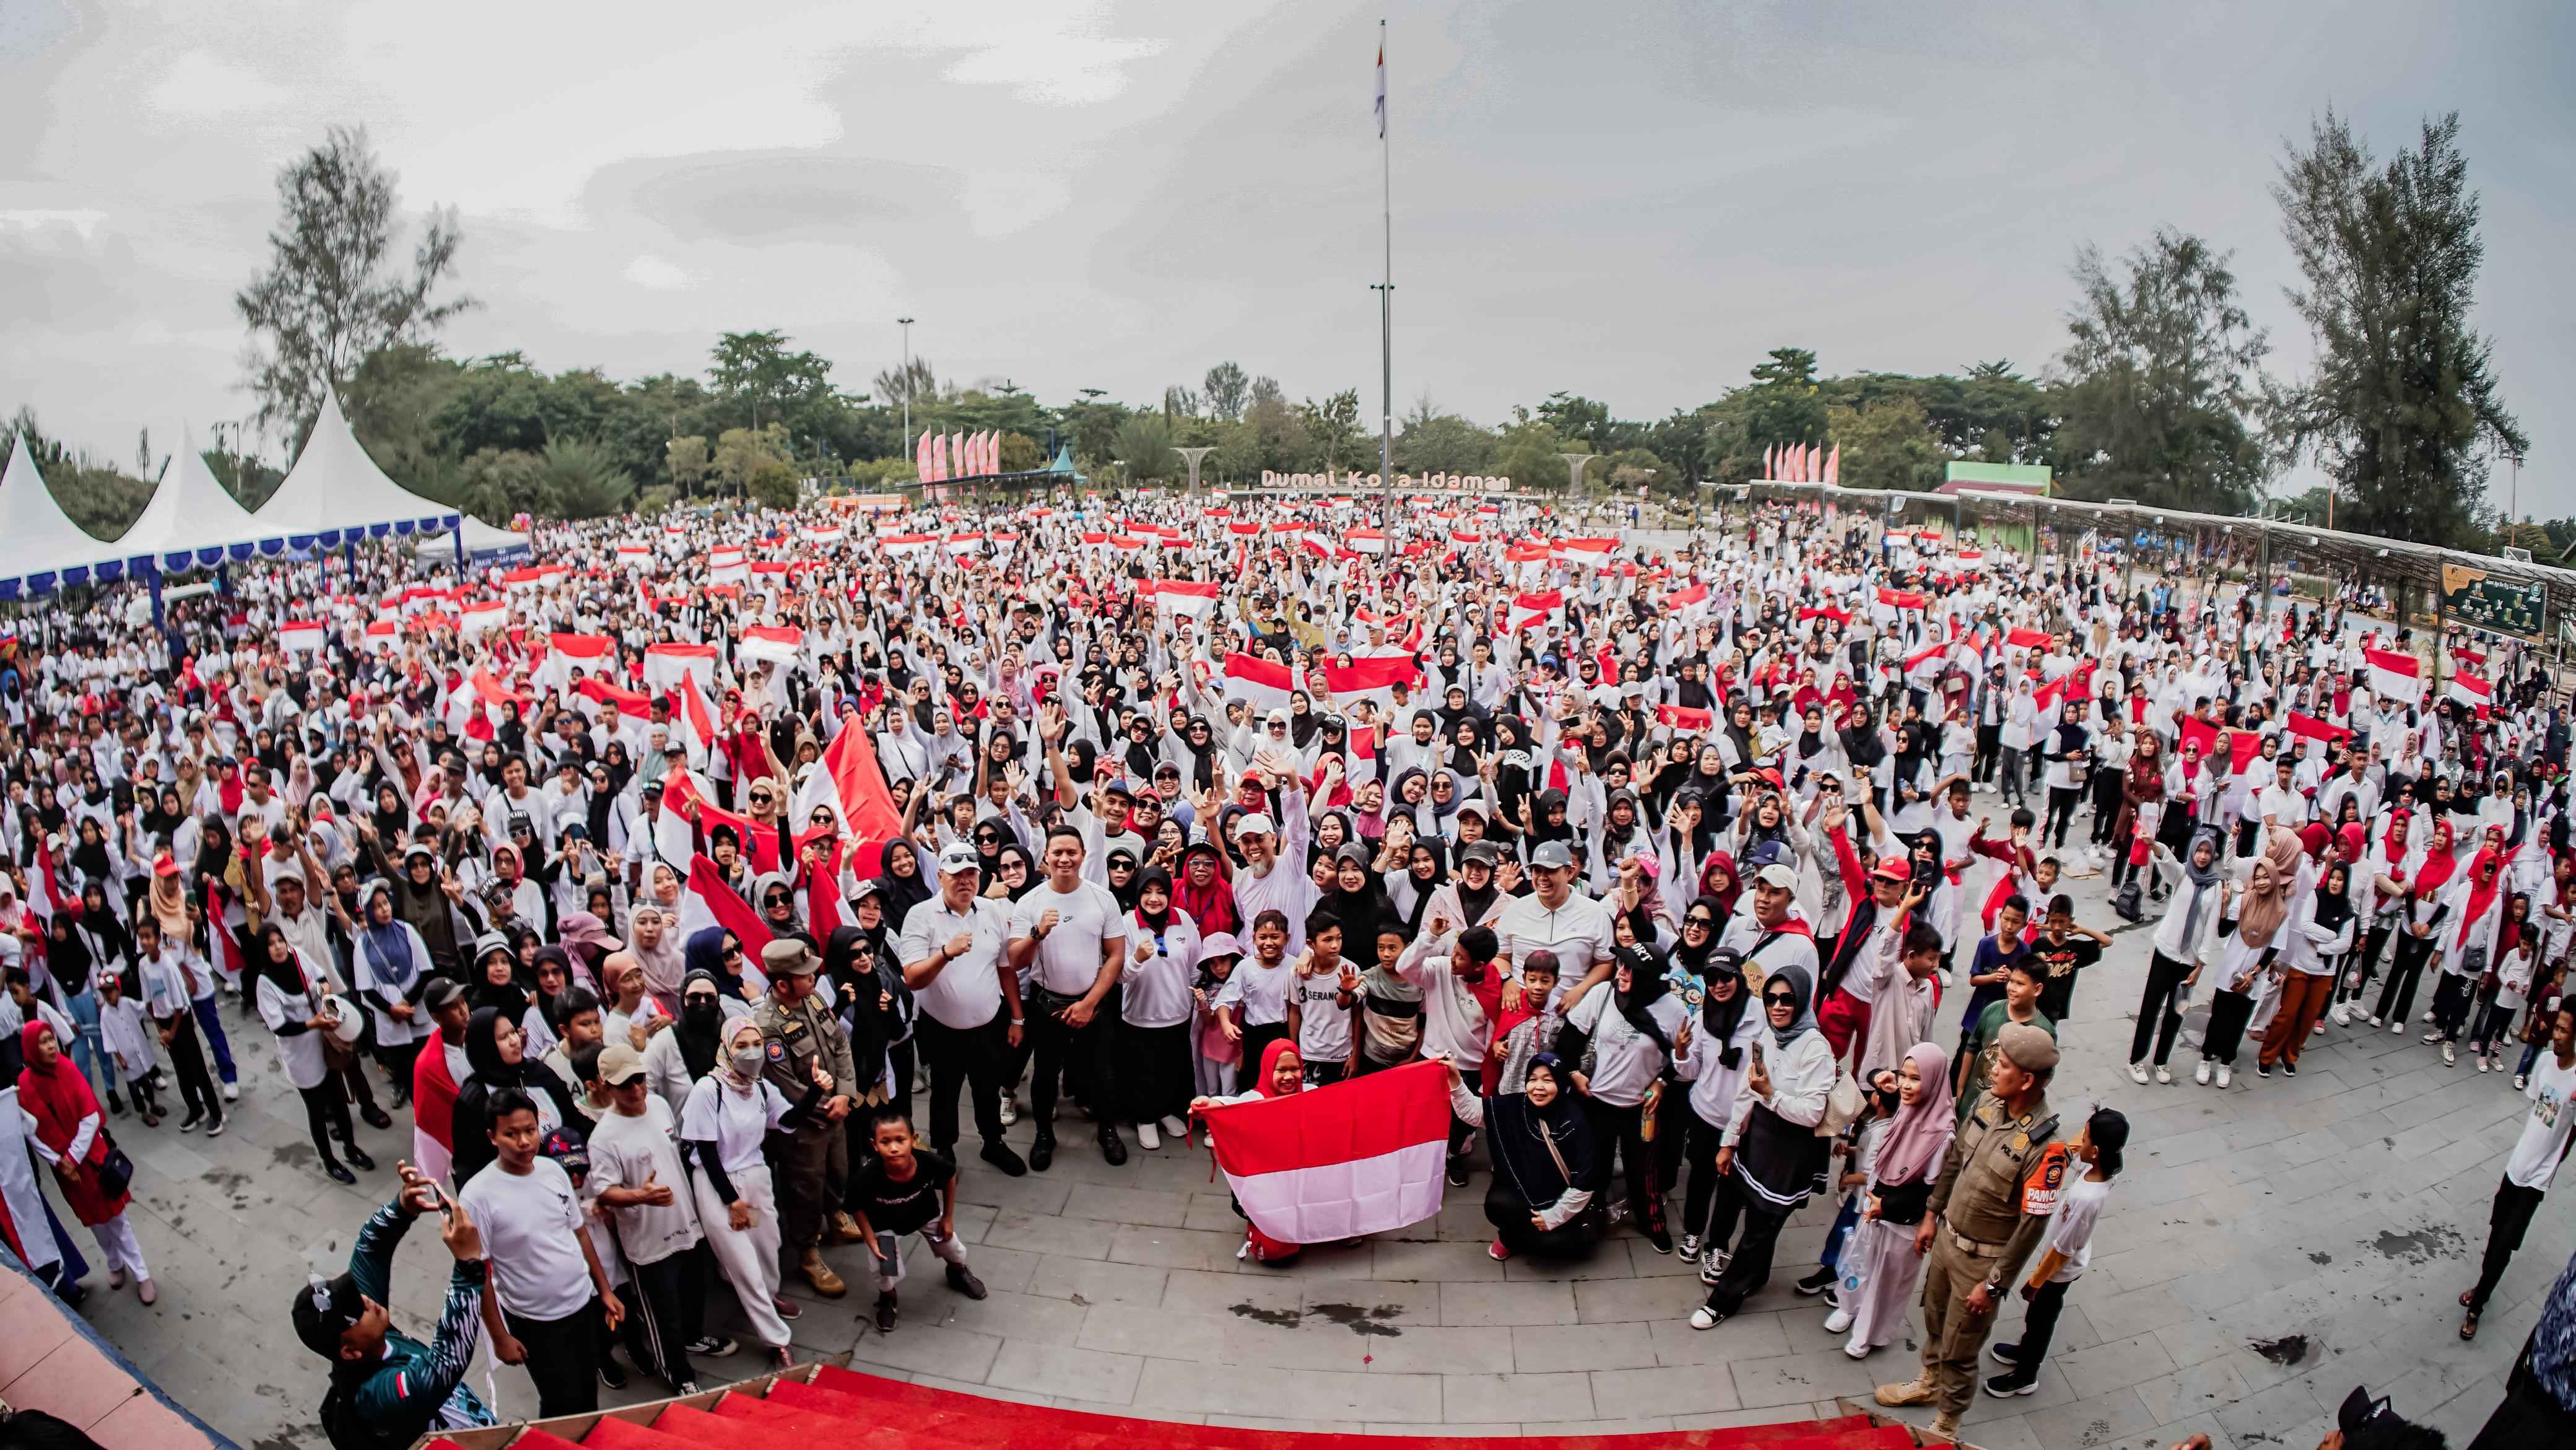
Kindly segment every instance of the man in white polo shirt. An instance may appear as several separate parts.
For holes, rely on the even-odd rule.
[[[970,1093],[985,1160],[1012,1177],[1025,1173],[1026,1165],[1003,1141],[999,1107],[1007,1054],[1020,1044],[1024,1028],[1016,974],[1000,970],[1009,930],[1006,904],[979,897],[980,868],[973,844],[961,841],[950,844],[939,856],[939,892],[912,908],[898,941],[898,957],[919,1009],[915,1033],[930,1074],[929,1124],[933,1148],[951,1157],[959,1129],[955,1096],[963,1083]]]
[[[1774,864],[1762,866],[1752,877],[1753,907],[1750,915],[1740,912],[1730,919],[1719,945],[1742,954],[1749,978],[1758,994],[1760,982],[1784,965],[1804,966],[1813,982],[1819,963],[1812,926],[1799,915],[1794,896],[1799,879],[1789,866]]]
[[[1560,989],[1565,996],[1611,974],[1613,928],[1611,915],[1601,902],[1573,890],[1576,869],[1570,849],[1562,840],[1540,844],[1531,855],[1532,894],[1510,898],[1493,923],[1502,954],[1509,960],[1514,976],[1531,952],[1543,949],[1554,952],[1561,966]]]
[[[1010,917],[1008,960],[1012,971],[1031,970],[1029,1008],[1034,1039],[1031,1103],[1037,1127],[1028,1163],[1045,1172],[1054,1156],[1053,1114],[1059,1082],[1069,1062],[1074,1069],[1078,1093],[1095,1112],[1100,1147],[1108,1164],[1122,1167],[1128,1155],[1114,1125],[1117,1111],[1109,1046],[1119,1014],[1114,996],[1124,962],[1127,917],[1107,888],[1084,878],[1085,832],[1071,824],[1058,824],[1048,834],[1043,855],[1048,879],[1019,900]]]

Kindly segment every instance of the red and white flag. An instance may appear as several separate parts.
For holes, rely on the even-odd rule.
[[[2351,731],[2297,711],[2287,711],[2284,718],[2285,728],[2292,735],[2329,744],[2350,736]]]
[[[790,820],[801,827],[809,824],[816,805],[830,807],[840,824],[840,834],[857,843],[851,869],[862,879],[872,877],[880,870],[882,847],[901,831],[901,818],[865,728],[854,724],[844,726],[795,792]]]
[[[1153,604],[1158,614],[1170,613],[1202,618],[1209,614],[1217,603],[1220,587],[1217,583],[1175,579],[1157,579],[1152,582]]]
[[[465,604],[458,615],[460,633],[478,635],[506,626],[510,607],[502,600],[486,600]]]
[[[1365,699],[1374,701],[1382,715],[1394,708],[1394,687],[1399,684],[1418,690],[1421,682],[1421,673],[1416,657],[1407,654],[1358,659],[1348,666],[1325,664],[1324,669],[1327,685],[1336,702],[1346,707],[1352,700]]]
[[[1382,531],[1363,528],[1352,530],[1346,537],[1347,547],[1354,552],[1371,555],[1382,555],[1386,552],[1387,540]]]
[[[667,642],[648,645],[643,659],[643,680],[648,690],[656,694],[667,693],[685,678],[695,678],[700,690],[713,693],[717,677],[717,647],[713,645]]]
[[[2382,697],[2418,705],[2424,702],[2420,663],[2412,654],[2365,647],[2362,652],[2366,662],[2372,690]]]
[[[540,677],[543,682],[557,689],[567,688],[571,681],[571,672],[577,668],[587,676],[595,677],[606,673],[613,665],[615,656],[614,641],[610,636],[552,632],[549,636],[548,651]]]
[[[878,536],[879,551],[887,556],[898,557],[929,551],[940,542],[939,536],[930,534],[894,534]]]
[[[720,867],[708,857],[700,853],[691,858],[681,898],[678,927],[679,939],[684,942],[698,930],[718,925],[733,933],[743,949],[745,971],[751,971],[772,935],[753,907],[723,881]]]
[[[299,652],[313,652],[322,648],[328,633],[326,626],[319,621],[299,620],[285,623],[279,626],[276,633],[280,646],[288,650]]]
[[[1705,583],[1695,583],[1688,588],[1668,593],[1664,599],[1665,606],[1686,623],[1695,621],[1706,614],[1709,603],[1709,591]]]
[[[1660,703],[1656,708],[1658,722],[1677,731],[1704,731],[1714,727],[1714,714],[1713,710],[1692,708]]]
[[[2490,680],[2463,672],[2456,672],[2447,679],[2446,692],[2450,699],[2474,707],[2483,719],[2491,703],[2492,688]]]
[[[1273,708],[1284,709],[1290,705],[1290,693],[1299,686],[1294,673],[1289,666],[1241,653],[1229,653],[1224,662],[1223,688],[1226,696],[1247,699],[1256,714],[1264,714]]]
[[[1564,601],[1561,591],[1519,592],[1513,600],[1508,632],[1515,635],[1551,622],[1562,610]]]
[[[1575,562],[1598,564],[1609,560],[1617,550],[1618,542],[1615,538],[1569,538],[1556,550]]]
[[[782,670],[792,667],[800,655],[803,642],[801,628],[794,626],[748,626],[743,629],[736,653],[738,658],[769,663]]]
[[[1266,1237],[1293,1244],[1323,1243],[1405,1227],[1435,1216],[1441,1207],[1449,1115],[1446,1067],[1417,1063],[1311,1091],[1211,1108],[1204,1113],[1213,1152],[1245,1214]]]
[[[605,711],[641,724],[650,722],[652,697],[644,693],[622,689],[597,678],[585,678],[576,687],[575,705],[588,718],[597,721]],[[613,729],[617,723],[613,718],[609,723]]]

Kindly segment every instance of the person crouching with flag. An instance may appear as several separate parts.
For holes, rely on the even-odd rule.
[[[1200,1117],[1209,1108],[1293,1095],[1307,1090],[1303,1061],[1291,1040],[1277,1038],[1266,1046],[1248,1091],[1232,1095],[1194,1098],[1190,1104],[1191,1115]],[[1305,1245],[1284,1242],[1266,1235],[1258,1226],[1247,1221],[1246,1244],[1237,1257],[1249,1257],[1264,1264],[1284,1265],[1295,1261]]]

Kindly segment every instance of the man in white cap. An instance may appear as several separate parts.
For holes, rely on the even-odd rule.
[[[1610,975],[1614,940],[1611,914],[1600,901],[1572,890],[1577,871],[1569,845],[1561,840],[1541,843],[1530,856],[1530,874],[1534,889],[1529,895],[1509,898],[1494,922],[1501,952],[1510,962],[1514,976],[1533,951],[1552,951],[1561,965],[1566,990]]]
[[[1278,909],[1289,923],[1288,954],[1293,957],[1304,949],[1304,920],[1315,904],[1315,888],[1304,867],[1309,837],[1304,786],[1282,756],[1266,749],[1256,757],[1255,774],[1245,780],[1257,779],[1279,795],[1280,821],[1275,824],[1268,813],[1256,810],[1237,819],[1232,832],[1246,864],[1232,879],[1238,919],[1247,923],[1265,909]]]
[[[1760,867],[1752,877],[1753,908],[1749,914],[1739,912],[1730,919],[1719,945],[1743,954],[1751,982],[1756,984],[1784,965],[1801,965],[1813,976],[1820,966],[1812,928],[1803,918],[1794,902],[1798,879],[1792,867],[1775,863]]]
[[[909,911],[896,953],[919,1008],[915,1034],[930,1075],[929,1120],[933,1148],[951,1155],[958,1135],[956,1096],[962,1083],[969,1091],[986,1161],[1012,1177],[1026,1173],[1025,1162],[1005,1144],[999,1110],[1007,1054],[1020,1045],[1025,1027],[1016,974],[1000,970],[1010,925],[1005,904],[979,897],[980,865],[973,844],[959,840],[945,848],[938,859],[939,891]]]

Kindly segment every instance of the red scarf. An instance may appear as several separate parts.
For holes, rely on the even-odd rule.
[[[2424,863],[2418,870],[2412,888],[2415,898],[2426,901],[2452,878],[2458,868],[2452,852],[2452,830],[2446,821],[2435,825]]]
[[[38,1138],[58,1153],[67,1152],[83,1120],[101,1113],[92,1090],[61,1043],[51,1067],[38,1067],[36,1044],[40,1035],[51,1035],[52,1027],[40,1020],[26,1022],[20,1032],[25,1061],[17,1081],[21,1107],[35,1119]],[[103,1162],[107,1151],[106,1135],[97,1133],[83,1162]]]
[[[2473,858],[2470,867],[2471,890],[2455,941],[2456,945],[2466,946],[2471,932],[2495,902],[2501,889],[2502,858],[2491,849],[2482,847]]]

